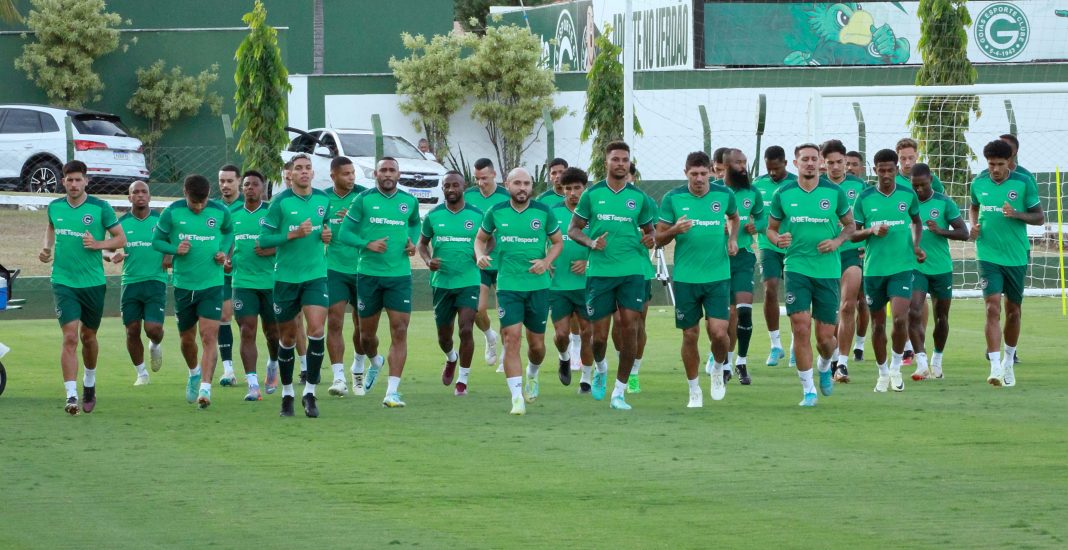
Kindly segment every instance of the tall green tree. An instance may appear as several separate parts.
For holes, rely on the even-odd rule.
[[[209,91],[210,86],[218,79],[218,63],[194,76],[184,74],[181,67],[175,66],[168,71],[164,60],[160,59],[148,67],[138,68],[136,72],[138,85],[127,104],[127,108],[137,115],[147,120],[149,124],[148,128],[134,131],[146,146],[146,156],[150,168],[154,163],[154,146],[158,143],[168,129],[179,119],[196,115],[206,103],[214,115],[221,112],[222,98],[219,94]]]
[[[454,0],[454,19],[460,23],[464,30],[478,33],[482,33],[486,26],[486,20],[489,14],[490,6],[521,6],[530,7],[544,5],[552,2],[554,0]]]
[[[955,95],[951,96],[918,96],[908,118],[913,135],[919,143],[921,155],[945,184],[950,195],[963,197],[965,185],[972,179],[969,161],[976,158],[965,138],[972,112],[980,114],[978,97],[974,95]],[[921,20],[921,37],[918,45],[923,61],[916,78],[916,85],[969,85],[975,83],[977,74],[967,55],[968,31],[972,21],[964,0],[920,0],[918,14]]]
[[[237,89],[235,96],[236,117],[233,124],[235,128],[243,128],[237,145],[238,150],[244,157],[246,166],[261,171],[269,179],[276,182],[284,165],[280,153],[289,142],[285,129],[287,118],[287,100],[291,87],[288,82],[288,73],[279,50],[276,30],[266,23],[267,12],[261,0],[257,0],[253,10],[243,16],[243,20],[249,28],[249,32],[237,49],[235,57],[237,63],[234,77]]]
[[[607,26],[595,40],[597,54],[587,75],[587,95],[584,121],[580,139],[584,142],[593,137],[593,143],[589,173],[594,180],[606,178],[606,169],[604,159],[604,151],[609,142],[623,139],[625,119],[624,112],[624,84],[623,67],[619,59],[623,48],[612,43],[609,37],[612,31],[611,26]],[[632,116],[633,131],[637,135],[642,135],[642,129],[636,116]]]
[[[32,7],[25,21],[34,40],[23,45],[23,54],[15,60],[15,66],[44,91],[52,103],[68,107],[81,107],[88,102],[100,100],[104,84],[92,67],[94,61],[118,48],[120,43],[118,27],[124,21],[119,14],[106,11],[105,0],[32,0]]]
[[[0,0],[0,20],[9,23],[18,23],[22,22],[22,17],[17,8],[16,4],[16,0]]]
[[[472,54],[463,65],[463,76],[475,98],[472,110],[473,117],[483,124],[497,156],[498,166],[505,171],[520,166],[522,154],[530,147],[544,124],[543,111],[548,109],[551,119],[556,121],[567,113],[567,108],[554,106],[553,95],[556,91],[554,76],[550,70],[540,66],[541,49],[539,39],[527,29],[513,25],[489,27],[474,47]]]

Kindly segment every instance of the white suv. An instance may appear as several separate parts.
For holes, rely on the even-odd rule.
[[[117,115],[81,110],[72,110],[36,105],[0,104],[0,184],[6,184],[20,190],[51,193],[62,192],[62,167],[68,160],[68,137],[65,130],[67,118],[71,119],[73,159],[85,162],[88,168],[89,187],[94,191],[105,190],[125,193],[130,183],[138,179],[148,181],[149,177],[141,141],[129,136]]]
[[[373,173],[375,166],[375,136],[371,130],[320,128],[305,132],[297,131],[298,135],[281,155],[287,163],[295,154],[302,153],[311,156],[314,172],[313,187],[323,189],[331,188],[333,184],[330,178],[330,163],[335,156],[344,156],[351,159],[356,169],[356,184],[369,188],[376,185]],[[428,159],[412,144],[401,136],[383,135],[383,154],[397,159],[400,171],[398,187],[416,197],[421,204],[435,205],[445,202],[439,183],[447,170],[440,163]]]

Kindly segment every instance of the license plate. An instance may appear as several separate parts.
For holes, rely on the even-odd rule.
[[[411,189],[408,191],[417,198],[431,198],[431,193],[429,190]]]
[[[129,153],[127,152],[118,151],[114,152],[114,158],[117,160],[128,160],[129,158]]]

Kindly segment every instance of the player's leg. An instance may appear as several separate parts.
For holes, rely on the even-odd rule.
[[[950,290],[945,298],[933,297],[934,320],[933,341],[933,352],[931,356],[931,374],[934,379],[943,379],[942,360],[942,355],[948,340],[949,330],[949,316],[952,303],[952,294]]]
[[[233,368],[232,352],[234,342],[231,323],[233,316],[232,287],[232,277],[226,276],[224,280],[220,322],[218,332],[218,356],[221,360],[224,372],[220,380],[220,386],[236,386],[236,378]]]
[[[710,376],[713,390],[720,390],[712,393],[711,397],[715,400],[724,399],[726,384],[716,384],[717,380],[723,380],[723,371],[730,368],[728,356],[729,348],[729,338],[728,333],[729,319],[721,319],[709,316],[706,319],[706,331],[710,341],[713,359],[713,370]],[[729,315],[724,307],[723,316],[725,317]],[[712,313],[706,309],[706,316]]]
[[[553,340],[558,353],[558,377],[563,385],[569,385],[571,381],[571,373],[572,365],[576,363],[582,364],[578,356],[582,349],[575,351],[573,343],[574,337],[572,329],[577,326],[576,317],[581,299],[581,291],[554,290],[549,293],[551,318],[553,329]]]
[[[698,408],[703,407],[703,395],[699,383],[700,375],[699,371],[700,355],[699,348],[700,324],[699,322],[682,329],[682,339],[680,353],[688,385],[688,408]],[[679,305],[677,290],[678,283],[676,283],[676,309]]]
[[[1005,279],[1005,273],[1000,265],[980,260],[978,264],[980,277],[980,286],[983,291],[985,306],[985,336],[987,347],[987,358],[990,365],[990,372],[987,381],[991,386],[1000,387],[1005,384],[1003,362],[1001,353],[1002,337],[1001,317],[1002,313],[1002,302],[1008,283]]]
[[[163,354],[161,346],[164,335],[164,325],[166,308],[167,284],[161,281],[151,281],[137,284],[141,289],[139,298],[142,305],[140,317],[143,321],[144,332],[149,341],[149,355],[152,372],[158,372],[163,366]]]
[[[931,374],[926,363],[926,340],[923,320],[923,310],[928,292],[928,280],[925,275],[917,271],[915,274],[913,290],[908,310],[908,331],[909,339],[912,343],[917,357],[917,367],[910,377],[914,381],[921,381],[929,378]]]
[[[800,406],[815,406],[817,399],[812,369],[813,353],[811,345],[811,338],[813,311],[817,294],[813,279],[803,275],[792,273],[786,273],[784,279],[786,308],[790,322],[796,369],[803,388],[803,399]]]
[[[1004,353],[1002,359],[1003,382],[1006,387],[1014,387],[1016,382],[1014,370],[1015,358],[1021,329],[1023,292],[1026,273],[1026,266],[999,266],[1003,274],[1004,286],[1004,307],[1005,319],[1003,331]]]
[[[344,373],[344,356],[345,340],[343,332],[348,303],[348,299],[341,301],[334,301],[334,294],[330,294],[332,302],[327,310],[326,346],[333,376],[332,383],[329,389],[329,394],[337,396],[344,396],[348,391]]]
[[[308,338],[308,357],[306,382],[302,395],[302,404],[305,410],[305,415],[310,418],[318,418],[317,397],[316,392],[317,386],[321,381],[321,369],[325,354],[325,327],[328,308],[325,290],[326,286],[325,279],[307,282],[302,295],[302,309],[306,325],[306,331]]]
[[[776,366],[785,355],[781,342],[780,327],[779,291],[783,274],[783,255],[773,250],[761,250],[761,267],[763,279],[763,287],[764,297],[763,310],[770,341],[770,351],[766,362],[766,366]]]
[[[80,305],[80,318],[79,337],[81,345],[82,359],[84,368],[83,381],[82,410],[88,414],[96,407],[96,370],[99,348],[96,334],[102,320],[105,294],[105,285],[100,286],[77,289],[75,294]]]
[[[816,349],[814,355],[818,373],[820,391],[825,396],[830,396],[833,392],[834,381],[831,368],[834,357],[839,351],[837,336],[840,323],[839,311],[841,304],[840,279],[817,278],[808,280],[813,289],[812,304],[812,318],[815,323]]]
[[[832,373],[835,380],[844,383],[849,383],[848,365],[850,354],[850,346],[853,342],[853,335],[855,334],[859,289],[861,285],[862,276],[860,267],[856,265],[848,265],[843,272],[840,283],[840,301],[838,315],[839,322],[837,332],[837,338],[838,346],[832,358]]]
[[[455,299],[457,290],[432,287],[434,316],[439,347],[445,355],[445,359],[441,376],[442,383],[446,386],[451,386],[455,377],[459,354],[455,351],[453,338],[454,330],[454,320],[456,316]]]
[[[886,314],[885,299],[876,291],[874,277],[865,276],[866,293],[868,298],[871,321],[871,331],[872,345],[878,369],[878,377],[875,391],[880,393],[888,390],[890,383],[890,373],[887,356]]]
[[[579,370],[582,364],[580,359],[582,342],[582,320],[578,310],[571,315],[569,320],[570,340],[569,356],[571,359],[571,366],[572,370]]]
[[[615,287],[619,282],[620,278],[610,277],[588,277],[586,292],[586,311],[592,325],[591,344],[594,362],[594,370],[591,386],[591,395],[596,400],[603,400],[607,391],[608,365],[606,357],[609,339],[613,322],[613,316],[616,310]]]
[[[736,319],[734,329],[730,331],[730,335],[735,337],[737,341],[737,350],[735,358],[735,366],[739,375],[739,382],[743,385],[749,385],[752,381],[747,369],[747,359],[753,331],[753,292],[739,292],[734,295],[736,303],[734,308]]]
[[[237,324],[239,329],[239,353],[243,368],[249,388],[249,393],[245,396],[245,401],[257,401],[261,398],[256,370],[258,361],[257,335],[259,331],[258,315],[250,315],[245,312],[235,312]]]
[[[523,392],[523,374],[519,351],[522,329],[520,316],[514,320],[506,313],[507,319],[502,317],[501,322],[501,337],[503,345],[504,374],[511,396],[512,407],[510,413],[517,415],[525,414],[526,410]],[[506,308],[509,304],[507,300],[498,299],[498,308]]]
[[[131,362],[135,369],[136,375],[135,386],[147,385],[150,381],[144,358],[144,346],[141,340],[141,334],[146,302],[137,295],[137,283],[128,285],[122,285],[120,299],[120,309],[122,321],[126,331],[126,346]]]
[[[858,290],[857,305],[858,303],[856,322],[856,333],[853,350],[854,360],[859,361],[863,361],[866,336],[870,323],[870,313],[865,294],[863,284],[861,284]]]
[[[200,366],[202,377],[197,399],[197,403],[200,408],[207,408],[211,402],[210,387],[218,357],[218,351],[217,347],[218,341],[219,320],[205,317],[200,317],[198,324],[198,329],[202,350],[200,361]]]
[[[476,317],[476,326],[484,333],[485,341],[485,350],[484,355],[487,365],[496,365],[499,358],[498,348],[499,336],[497,332],[493,330],[488,312],[491,302],[496,303],[496,271],[490,271],[480,270],[479,305]]]
[[[265,337],[268,354],[268,360],[266,364],[266,370],[265,389],[268,394],[273,394],[277,389],[279,374],[279,364],[278,364],[280,340],[279,326],[273,311],[273,298],[266,299],[266,307],[261,306],[261,321],[262,331]]]
[[[464,307],[460,307],[457,312],[457,320],[459,340],[459,372],[454,390],[454,396],[466,396],[475,345],[473,338],[473,332],[475,325],[475,319],[477,315],[477,304],[469,304]]]
[[[273,292],[273,304],[272,309],[278,329],[278,357],[279,377],[282,388],[282,395],[280,417],[294,417],[295,392],[294,387],[294,374],[296,367],[298,345],[302,345],[304,336],[303,323],[304,319],[301,313],[300,294],[301,285],[296,283],[276,282]]]
[[[651,281],[646,280],[646,295],[645,302],[641,311],[637,329],[637,339],[635,349],[635,356],[631,370],[627,380],[627,393],[635,394],[641,392],[640,386],[639,373],[648,339],[646,328],[646,322],[648,313],[649,303],[651,299]]]
[[[637,355],[643,313],[646,302],[645,297],[647,292],[644,277],[637,275],[626,277],[621,277],[614,290],[614,301],[619,312],[621,344],[615,384],[612,394],[611,405],[613,409],[627,410],[631,408],[625,401],[625,393],[627,389],[627,382],[632,372],[634,361]]]
[[[411,276],[384,278],[382,283],[384,287],[383,304],[388,317],[391,339],[389,351],[389,375],[386,396],[383,401],[383,405],[387,407],[404,407],[405,403],[400,398],[399,387],[407,359],[408,351],[407,336],[410,323],[412,288],[412,281]]]
[[[891,334],[891,342],[893,346],[893,354],[890,368],[891,380],[891,389],[898,392],[903,391],[904,387],[900,369],[903,362],[897,364],[897,359],[900,354],[903,358],[905,346],[909,339],[909,323],[910,297],[898,295],[891,296],[890,305],[892,321]],[[891,288],[901,288],[898,284],[894,283]],[[907,294],[911,297],[911,287]]]
[[[549,313],[549,289],[544,289],[522,292],[522,319],[526,332],[528,352],[526,397],[530,403],[539,396],[538,374],[546,353],[544,339]],[[568,383],[570,383],[570,364],[560,371],[561,376],[566,373]]]
[[[306,322],[302,312],[298,308],[296,328],[296,342],[295,346],[297,358],[299,361],[300,374],[299,375],[301,384],[306,383],[308,358],[307,357],[308,350],[307,345]]]
[[[77,385],[78,361],[77,353],[81,312],[81,305],[75,294],[75,289],[61,285],[52,284],[55,308],[62,335],[62,345],[60,363],[66,396],[65,411],[72,415],[77,415],[80,409],[78,401]]]
[[[362,395],[372,390],[385,363],[385,358],[380,354],[378,332],[379,324],[383,308],[383,300],[384,290],[381,285],[381,278],[367,275],[357,275],[357,293],[359,297],[357,312],[360,318],[358,323],[362,347],[370,361],[363,378],[363,393],[357,392],[357,395]]]

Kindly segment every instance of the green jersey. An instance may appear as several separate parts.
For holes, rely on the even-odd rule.
[[[406,247],[410,239],[415,244],[419,237],[420,222],[418,201],[413,195],[396,188],[391,195],[384,195],[377,186],[357,195],[350,206],[341,230],[344,243],[361,249],[357,274],[384,277],[393,277],[411,275],[411,267]],[[364,250],[367,243],[384,238],[388,238],[386,251],[380,253]]]
[[[735,193],[727,187],[712,183],[707,193],[699,197],[692,194],[687,185],[676,188],[665,195],[662,201],[659,218],[661,222],[671,225],[684,216],[693,224],[689,231],[675,236],[673,280],[685,283],[706,283],[730,279],[730,265],[727,250],[727,217],[738,214]]]
[[[86,195],[85,200],[78,206],[72,208],[66,197],[57,198],[48,204],[48,223],[53,227],[55,236],[54,257],[51,278],[51,283],[76,288],[83,288],[102,285],[106,283],[102,261],[102,251],[85,249],[83,245],[83,236],[88,231],[97,241],[107,238],[109,230],[118,223],[114,210],[106,201]]]
[[[932,172],[931,177],[932,175],[931,187],[934,192],[945,194],[945,187],[936,174]],[[905,186],[911,188],[911,178],[899,172],[896,177],[896,183],[900,186]]]
[[[325,246],[322,241],[322,230],[327,221],[327,211],[329,207],[329,198],[324,191],[312,188],[308,195],[299,195],[290,188],[273,197],[264,221],[258,243],[263,248],[276,248],[275,282],[300,283],[326,277],[326,269]],[[297,229],[305,221],[310,221],[313,230],[308,235],[290,240],[288,236],[289,232]]]
[[[551,209],[554,216],[561,224],[563,247],[561,252],[553,264],[553,275],[550,289],[555,291],[574,290],[584,290],[586,286],[586,275],[571,273],[571,262],[588,260],[590,250],[570,239],[564,230],[563,223],[569,224],[574,212],[566,206],[566,202],[562,201]],[[583,232],[589,236],[588,230]]]
[[[951,221],[961,218],[960,210],[954,202],[942,193],[932,193],[931,197],[924,201],[919,202],[919,213],[920,219],[923,224],[923,232],[921,236],[921,248],[926,252],[926,260],[918,265],[918,271],[930,275],[936,275],[953,272],[953,267],[948,238],[934,234],[927,228],[927,221],[933,221],[940,229],[947,229],[951,227]]]
[[[740,188],[729,187],[734,193],[737,210],[740,220],[739,233],[737,239],[739,250],[751,249],[754,241],[753,236],[744,230],[744,226],[752,221],[757,228],[762,224],[766,227],[763,196],[759,190],[752,186]]]
[[[430,211],[424,218],[422,224],[421,235],[429,240],[432,250],[432,257],[440,260],[440,266],[437,271],[430,271],[430,283],[433,288],[454,289],[480,285],[480,273],[474,258],[474,241],[483,218],[483,212],[472,205],[465,204],[459,211],[454,212],[445,204],[441,204]]]
[[[1036,182],[1034,175],[1030,171],[1026,169],[1021,166],[1017,166],[1016,168],[1012,170],[1011,174],[1019,179],[1025,180],[1029,179],[1033,182]],[[983,169],[978,175],[977,177],[988,177],[989,173],[989,169]]]
[[[232,286],[237,288],[254,289],[272,289],[274,285],[275,256],[258,256],[255,250],[269,210],[269,203],[261,201],[256,210],[249,210],[243,202],[235,204],[231,209],[231,216],[234,229],[234,250],[231,257],[232,271]]]
[[[492,207],[502,202],[506,202],[510,200],[510,195],[504,187],[500,185],[496,186],[494,191],[487,196],[483,195],[480,188],[477,185],[467,189],[464,193],[465,203],[474,207],[485,213],[489,211]],[[496,250],[491,250],[490,255],[492,262],[486,271],[497,271],[499,262]]]
[[[157,212],[150,210],[143,219],[136,218],[132,210],[118,219],[126,236],[126,243],[124,250],[127,256],[123,261],[122,268],[122,284],[126,285],[146,281],[154,281],[167,282],[167,273],[162,265],[164,254],[154,249],[152,243],[156,226],[161,215]]]
[[[851,207],[853,207],[857,198],[869,187],[865,181],[851,174],[846,174],[842,182],[837,183],[844,191]],[[840,251],[855,249],[863,247],[863,243],[855,243],[847,241],[839,247]],[[829,177],[827,179],[830,183],[835,184]]]
[[[360,255],[360,248],[345,244],[336,238],[326,247],[327,269],[348,274],[356,274]],[[334,237],[339,235],[344,218],[352,202],[358,194],[368,189],[356,184],[353,189],[343,196],[339,196],[333,187],[325,192],[330,200],[327,215],[327,219]]]
[[[758,248],[761,250],[772,250],[781,253],[785,253],[785,250],[774,245],[767,239],[766,232],[769,214],[774,193],[783,185],[792,182],[796,182],[798,178],[794,174],[787,172],[783,179],[777,181],[773,180],[771,176],[766,174],[753,181],[752,186],[760,192],[764,205],[764,216],[757,225],[757,236]],[[781,226],[780,232],[789,230]]]
[[[204,208],[197,214],[189,207],[185,199],[174,202],[161,213],[155,232],[153,243],[154,249],[162,253],[174,255],[172,271],[174,287],[194,291],[223,285],[224,279],[223,266],[215,262],[215,256],[219,251],[228,254],[233,242],[232,220],[229,212],[220,201],[208,200]],[[182,256],[177,254],[178,245],[187,240],[190,245],[188,252]]]
[[[560,224],[548,206],[535,201],[529,201],[523,211],[516,211],[510,201],[497,204],[488,211],[483,218],[481,228],[485,232],[495,236],[498,250],[498,271],[497,290],[502,291],[530,291],[550,288],[551,282],[549,270],[541,274],[530,273],[531,260],[544,259],[550,236],[560,231]]]
[[[849,201],[841,188],[822,178],[811,191],[806,191],[797,180],[781,186],[772,197],[770,216],[780,222],[780,232],[790,232],[793,240],[785,252],[784,271],[796,273],[814,278],[841,278],[840,252],[820,253],[817,245],[824,240],[837,238],[841,231],[839,220],[850,211]],[[788,227],[784,231],[783,224]]]
[[[588,222],[586,233],[595,239],[606,234],[607,245],[604,250],[590,250],[587,276],[614,277],[636,275],[647,276],[651,270],[648,250],[641,242],[643,234],[641,227],[654,222],[657,212],[657,207],[653,199],[631,183],[627,183],[618,191],[613,190],[604,179],[583,192],[574,214]]]
[[[537,196],[535,200],[551,208],[554,208],[564,202],[565,198],[564,196],[557,193],[554,188],[550,187],[548,190]]]
[[[884,237],[871,236],[866,240],[864,258],[864,274],[872,276],[887,276],[916,269],[917,264],[915,258],[911,229],[912,219],[919,214],[919,200],[910,186],[895,184],[889,194],[883,194],[877,186],[867,188],[857,199],[854,206],[854,215],[856,223],[866,228],[871,228],[878,225],[887,225],[888,233]]]
[[[1028,264],[1030,247],[1027,235],[1026,224],[1021,220],[1004,217],[1003,206],[1006,202],[1021,213],[1040,204],[1036,185],[1033,179],[1026,179],[1011,175],[999,184],[988,177],[981,177],[974,180],[970,187],[970,204],[978,206],[980,230],[976,245],[978,259],[1004,266],[1024,266]]]

